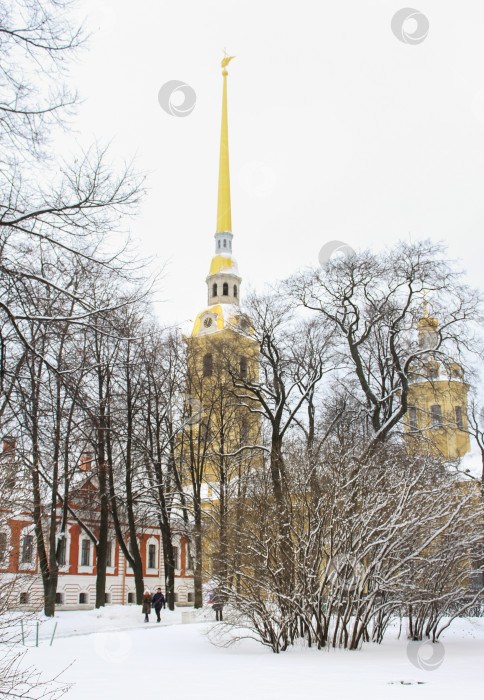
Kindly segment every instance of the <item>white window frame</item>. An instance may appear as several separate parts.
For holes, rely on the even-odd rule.
[[[33,524],[27,526],[22,529],[20,536],[19,568],[19,570],[24,571],[32,571],[36,569],[37,563],[37,550],[36,545],[34,525]],[[22,562],[23,550],[23,542],[26,536],[33,536],[32,553],[32,562]]]
[[[193,572],[194,568],[193,569],[194,558],[192,553],[187,542],[185,540],[185,545],[186,571],[188,571]],[[189,557],[189,553],[190,551],[190,555]]]
[[[94,547],[92,542],[89,537],[85,536],[81,536],[79,539],[79,551],[78,570],[82,573],[93,573],[93,557]],[[84,540],[89,542],[89,565],[82,565],[83,544]]]
[[[180,573],[181,569],[181,544],[179,540],[175,540],[173,543],[173,547],[177,549],[177,555],[175,559],[175,572],[176,572]]]
[[[64,534],[65,544],[65,564],[59,567],[59,571],[64,572],[68,572],[70,565],[70,552],[71,538],[69,530],[67,528]]]
[[[116,563],[116,540],[114,536],[109,533],[108,536],[108,545],[111,541],[111,557],[112,565],[106,567],[106,572],[110,574],[114,574],[116,566],[115,561]]]
[[[151,574],[159,572],[159,543],[157,539],[152,535],[146,542],[146,572]],[[155,545],[155,567],[149,567],[149,549],[150,545]]]
[[[8,569],[10,562],[11,537],[10,528],[2,527],[0,530],[0,534],[5,534],[6,538],[4,557],[3,559],[0,552],[0,568]]]

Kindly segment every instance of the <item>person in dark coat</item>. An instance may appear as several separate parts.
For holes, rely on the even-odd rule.
[[[151,612],[152,600],[151,596],[149,592],[150,591],[145,591],[145,592],[142,605],[142,612],[145,616],[145,623],[149,622],[149,616]]]
[[[161,622],[160,614],[161,608],[165,606],[165,599],[160,587],[159,587],[153,597],[152,602],[154,608],[157,616],[157,622]]]
[[[216,621],[223,621],[223,605],[224,605],[222,597],[220,593],[215,592],[212,599],[212,608],[216,613]]]

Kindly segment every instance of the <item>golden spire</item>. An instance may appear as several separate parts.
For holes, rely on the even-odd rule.
[[[228,136],[227,101],[227,77],[228,73],[226,67],[235,56],[228,56],[225,51],[225,55],[221,63],[223,79],[223,92],[222,113],[221,132],[220,155],[218,200],[217,223],[216,232],[228,231],[232,232],[231,218],[230,182],[229,165]]]

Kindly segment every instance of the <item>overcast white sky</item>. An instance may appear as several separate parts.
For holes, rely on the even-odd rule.
[[[234,252],[246,288],[281,278],[304,266],[318,264],[318,251],[328,240],[341,240],[353,247],[381,248],[403,238],[445,240],[453,257],[460,258],[473,284],[482,284],[484,193],[484,7],[482,0],[416,0],[415,8],[427,16],[430,28],[427,38],[416,46],[403,43],[391,33],[391,17],[406,4],[387,0],[294,1],[276,0],[180,0],[169,2],[146,0],[81,0],[81,8],[95,34],[70,75],[85,99],[79,111],[77,140],[86,144],[95,137],[112,141],[115,154],[123,159],[135,155],[139,169],[149,171],[148,192],[139,217],[131,225],[133,236],[158,267],[166,266],[158,310],[161,321],[181,324],[206,306],[205,278],[212,254],[216,217],[222,81],[220,65],[223,49],[236,56],[229,70],[229,128]],[[176,78],[192,86],[198,96],[194,111],[184,119],[167,115],[158,104],[158,91],[163,84]]]

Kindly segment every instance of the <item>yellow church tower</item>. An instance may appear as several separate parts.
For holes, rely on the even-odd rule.
[[[194,537],[197,565],[195,575],[209,580],[215,575],[223,580],[242,565],[236,542],[236,534],[244,517],[244,490],[252,470],[261,465],[261,452],[252,446],[259,445],[260,415],[250,410],[238,396],[244,382],[258,381],[258,364],[259,350],[250,320],[240,308],[240,294],[241,278],[232,251],[233,241],[230,188],[227,98],[227,65],[233,57],[226,56],[222,61],[223,89],[217,217],[214,252],[207,277],[207,306],[196,317],[191,335],[187,339],[187,378],[186,393],[193,418],[186,426],[184,453],[188,478],[198,484],[195,489],[200,496],[200,507],[195,508]]]
[[[258,345],[254,338],[250,320],[240,309],[240,295],[241,279],[236,261],[232,253],[233,239],[231,209],[228,132],[227,87],[227,65],[233,57],[226,56],[222,61],[223,89],[219,172],[217,222],[215,237],[215,248],[206,280],[207,288],[207,307],[196,316],[191,335],[186,339],[189,386],[187,392],[200,408],[202,418],[201,425],[211,432],[211,453],[232,452],[244,444],[257,444],[259,421],[243,406],[239,406],[234,391],[234,380],[258,380]],[[220,481],[220,462],[218,458],[205,465],[204,472],[207,481]]]
[[[427,352],[421,365],[413,368],[408,395],[408,411],[405,423],[405,429],[411,450],[417,445],[421,446],[423,437],[429,449],[438,453],[446,460],[458,459],[470,451],[470,439],[467,430],[467,403],[468,385],[464,380],[462,367],[456,362],[445,364],[436,360],[432,352],[438,342],[438,319],[431,317],[425,303],[425,313],[418,323],[419,348]],[[413,445],[412,436],[416,437]]]
[[[218,195],[217,224],[215,238],[215,251],[206,280],[208,291],[208,308],[197,316],[191,337],[197,338],[212,334],[226,328],[230,319],[233,324],[237,324],[241,282],[236,261],[232,255],[232,246],[233,238],[231,216],[230,180],[229,163],[227,97],[227,78],[228,74],[226,67],[233,57],[227,57],[222,60],[223,72],[223,91]]]

